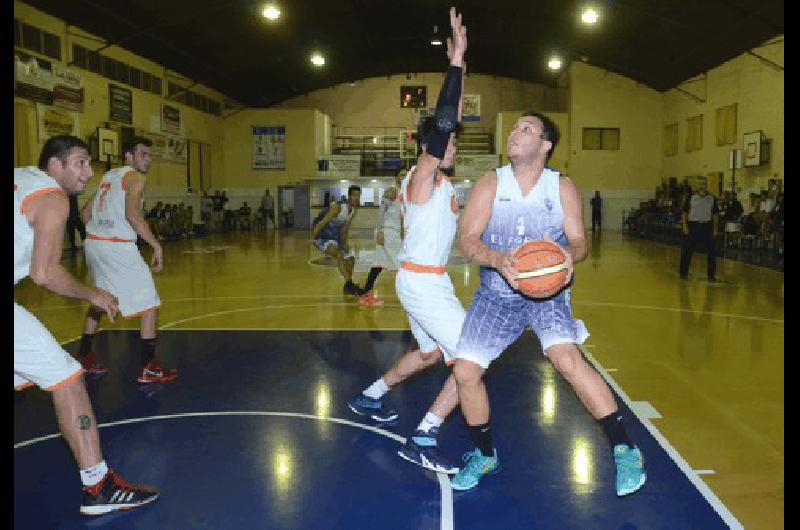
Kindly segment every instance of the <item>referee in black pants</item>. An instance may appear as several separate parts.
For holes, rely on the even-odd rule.
[[[707,181],[701,180],[698,186],[698,190],[685,202],[681,219],[684,237],[682,246],[679,271],[681,279],[687,279],[692,256],[695,246],[700,244],[705,247],[708,260],[707,269],[708,281],[715,281],[715,268],[716,264],[715,247],[715,241],[718,234],[719,212],[716,198],[707,192]]]

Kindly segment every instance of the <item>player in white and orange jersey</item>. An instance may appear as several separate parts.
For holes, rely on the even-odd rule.
[[[143,383],[172,381],[177,375],[176,370],[163,368],[160,362],[155,359],[155,342],[157,322],[157,311],[161,303],[150,270],[144,261],[136,245],[137,235],[153,248],[151,263],[153,271],[158,272],[163,266],[162,249],[142,215],[142,204],[146,173],[150,166],[150,149],[152,142],[146,138],[134,137],[123,145],[124,166],[110,170],[103,177],[97,191],[84,206],[81,213],[87,228],[85,247],[86,260],[96,286],[113,292],[119,299],[120,312],[124,318],[140,317],[141,330],[140,335],[141,367],[137,381]],[[92,344],[102,313],[92,306],[88,310],[78,358],[87,372],[101,374],[107,370],[98,363]]]
[[[44,143],[37,167],[15,168],[14,176],[14,285],[29,276],[34,283],[60,295],[86,300],[113,319],[118,309],[117,299],[108,291],[81,284],[60,265],[64,230],[69,211],[69,206],[66,194],[82,192],[93,173],[87,144],[74,136],[53,136]],[[81,367],[30,312],[14,303],[14,388],[20,390],[34,384],[51,392],[60,430],[77,462],[84,489],[84,496],[80,510],[85,515],[98,515],[121,509],[129,509],[154,501],[159,493],[152,488],[130,485],[109,469],[102,455],[94,412],[85,388]]]
[[[379,421],[393,421],[398,415],[384,406],[382,399],[390,388],[443,358],[450,365],[454,360],[465,311],[455,294],[452,282],[446,272],[446,266],[456,231],[458,209],[454,190],[446,171],[453,166],[456,149],[456,129],[461,116],[466,28],[461,23],[461,16],[451,7],[450,16],[453,38],[448,40],[447,53],[450,64],[437,104],[435,117],[425,119],[419,128],[417,138],[420,155],[416,166],[411,169],[401,183],[399,197],[403,219],[404,234],[396,285],[398,296],[408,316],[411,330],[420,348],[403,355],[390,370],[348,403],[352,411]],[[458,395],[455,380],[451,373],[440,393],[413,435],[399,451],[401,457],[437,472],[456,473],[459,468],[439,455],[436,437],[443,421],[458,404]]]

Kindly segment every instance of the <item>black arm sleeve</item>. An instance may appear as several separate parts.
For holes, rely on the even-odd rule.
[[[436,127],[428,140],[427,153],[438,159],[443,159],[449,141],[450,135],[456,129],[458,117],[458,107],[461,96],[461,91],[463,68],[450,65],[438,98],[435,113],[435,121]]]

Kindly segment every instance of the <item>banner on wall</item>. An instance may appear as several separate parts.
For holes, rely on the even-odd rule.
[[[463,99],[463,107],[462,120],[465,122],[469,122],[480,121],[480,94],[464,94]]]
[[[36,58],[23,53],[15,52],[14,56],[15,64],[15,95],[47,105],[53,104],[53,75],[51,63]]]
[[[351,155],[341,155],[330,154],[321,156],[318,162],[318,169],[317,176],[344,178],[352,178],[360,176],[361,166],[361,156],[357,154]]]
[[[152,160],[158,160],[171,163],[186,164],[187,159],[186,144],[186,139],[182,137],[155,133],[145,133],[144,136],[153,142],[150,151]]]
[[[70,111],[81,112],[84,110],[84,90],[82,77],[76,71],[70,70],[54,63],[52,71],[53,73],[53,105]]]
[[[79,122],[79,115],[53,106],[36,103],[37,119],[37,125],[38,141],[43,142],[53,136],[64,135],[72,135],[80,137]]]
[[[109,83],[109,117],[110,121],[132,124],[132,91]]]
[[[260,170],[282,170],[286,169],[285,158],[285,126],[253,126],[253,169]]]
[[[166,133],[177,135],[181,134],[181,128],[180,111],[178,108],[164,104],[162,106],[162,111],[161,130]]]

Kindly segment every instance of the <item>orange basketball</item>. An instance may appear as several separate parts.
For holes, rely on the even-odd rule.
[[[528,296],[535,298],[546,298],[552,296],[560,290],[567,278],[569,271],[565,258],[559,246],[554,243],[541,240],[525,243],[514,253],[517,259],[515,268],[519,274],[517,282],[521,292]]]

